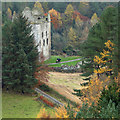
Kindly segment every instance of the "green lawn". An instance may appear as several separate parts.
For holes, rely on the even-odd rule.
[[[48,113],[53,114],[52,112],[55,110],[51,108],[46,106],[42,103],[34,100],[35,97],[28,96],[22,95],[12,93],[8,93],[4,92],[2,94],[2,118],[36,118],[38,113],[39,113],[40,109],[44,107],[46,109]]]
[[[45,64],[54,63],[56,63],[56,59],[59,58],[61,58],[61,61],[60,62],[72,60],[80,58],[80,56],[71,56],[67,57],[61,56],[51,56],[51,58],[45,61]],[[75,61],[66,63],[59,64],[61,63],[54,65],[49,65],[52,67],[61,67],[61,65],[66,65],[71,66],[71,65],[75,66],[80,60],[77,60],[79,61]]]

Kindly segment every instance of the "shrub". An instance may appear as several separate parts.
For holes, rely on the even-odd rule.
[[[99,116],[102,118],[120,118],[119,111],[118,110],[118,106],[115,106],[115,104],[111,99],[108,104],[107,103],[106,107],[103,107],[101,108]]]
[[[45,108],[41,109],[40,110],[40,111],[37,116],[37,119],[35,120],[38,120],[38,118],[45,118],[49,119],[50,117],[50,115],[46,112]]]
[[[59,106],[61,107],[56,108],[56,113],[55,111],[56,118],[69,118],[69,116],[67,112],[67,111],[64,106]]]
[[[68,105],[64,108],[67,110],[67,114],[69,115],[69,118],[74,118],[75,114],[75,112],[71,107],[68,101]]]
[[[88,103],[83,104],[85,103],[83,103],[82,107],[80,109],[77,113],[76,117],[77,119],[80,118],[78,119],[83,118],[96,118],[98,115],[96,108],[94,105],[94,104],[93,102],[91,106],[88,105]]]
[[[101,108],[106,106],[106,104],[107,106],[110,100],[115,104],[116,107],[120,102],[120,96],[119,98],[120,91],[118,91],[118,86],[117,88],[116,83],[114,83],[107,88],[109,89],[106,89],[104,88],[101,94],[101,96],[98,102],[99,107],[101,107]]]

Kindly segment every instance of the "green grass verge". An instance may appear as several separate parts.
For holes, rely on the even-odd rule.
[[[54,63],[56,63],[56,59],[59,58],[61,58],[61,62],[72,60],[80,58],[80,56],[71,56],[67,57],[61,56],[51,56],[51,58],[45,61],[45,64]],[[51,67],[61,67],[61,65],[66,65],[71,66],[71,65],[75,66],[80,60],[79,61],[75,61],[66,63],[59,64],[61,63],[54,65],[48,65]]]
[[[36,118],[38,113],[39,113],[40,109],[42,109],[44,107],[48,113],[53,114],[52,112],[55,110],[45,105],[41,102],[35,101],[34,99],[35,97],[30,96],[22,95],[11,93],[3,92],[2,95],[2,118]]]
[[[75,66],[79,61],[80,63],[80,60],[76,61],[65,63],[63,63],[59,64],[61,63],[54,65],[48,65],[51,67],[61,67],[62,65],[66,65],[71,66],[71,65]]]

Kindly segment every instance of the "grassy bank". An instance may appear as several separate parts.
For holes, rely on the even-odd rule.
[[[56,91],[48,86],[44,84],[43,86],[42,84],[40,88],[39,86],[39,88],[49,95],[51,96],[65,105],[68,105],[69,102],[73,107],[75,107],[78,105],[76,103],[70,100],[64,96],[60,94]]]
[[[2,118],[36,118],[38,113],[39,113],[40,109],[42,109],[44,107],[47,111],[49,113],[53,115],[53,111],[55,111],[51,108],[46,106],[41,102],[35,101],[35,99],[34,101],[35,97],[22,95],[11,93],[3,92],[2,97]]]
[[[61,56],[51,56],[51,58],[45,61],[45,64],[56,63],[57,58],[60,58],[62,60],[59,62],[62,62],[76,59],[80,58],[80,56],[71,56],[67,57]],[[49,65],[52,67],[60,67],[62,65],[66,65],[70,66],[73,65],[73,66],[77,64],[80,60],[79,61],[75,61],[66,63],[59,64],[61,63],[54,65]]]

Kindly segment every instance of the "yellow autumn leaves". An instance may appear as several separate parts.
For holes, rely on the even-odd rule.
[[[81,95],[81,100],[85,103],[87,102],[90,107],[94,101],[94,105],[97,105],[98,103],[98,101],[101,95],[101,93],[103,89],[103,88],[108,89],[108,87],[111,82],[110,76],[103,76],[103,78],[98,78],[97,74],[94,74],[90,80],[90,83],[89,81],[87,89],[85,89],[81,90],[81,91],[83,95],[82,97]],[[98,74],[109,72],[107,71],[111,71],[113,70],[109,68],[106,63],[110,61],[112,59],[106,59],[105,61],[105,57],[110,56],[110,52],[112,52],[114,44],[109,40],[105,43],[105,48],[106,46],[107,50],[102,50],[104,51],[100,53],[101,57],[97,56],[95,56],[94,61],[96,63],[100,66],[99,69],[96,70],[95,68],[94,73],[100,73]],[[60,106],[62,107],[55,108],[55,111],[54,118],[69,118],[69,116],[67,112],[67,111],[64,106]],[[44,108],[42,113],[41,110],[39,115],[38,113],[38,118],[42,117],[47,118],[45,117],[49,118],[48,117],[45,113],[45,112]],[[118,78],[114,81],[116,81],[117,84],[118,82]],[[101,67],[103,63],[104,67]],[[74,112],[77,113],[77,112],[78,111]],[[74,118],[76,115],[75,113],[75,115]],[[50,116],[49,117],[50,119]]]
[[[44,109],[46,108],[42,108],[41,110],[40,108],[40,111],[37,116],[37,118],[50,118],[50,115],[48,115],[46,110]]]
[[[93,101],[96,106],[99,99],[100,95],[100,94],[104,87],[107,89],[109,84],[111,83],[111,80],[109,75],[108,77],[104,75],[103,76],[102,78],[98,78],[97,74],[107,73],[107,72],[112,71],[111,67],[110,69],[109,66],[106,64],[113,60],[111,60],[111,59],[107,57],[111,57],[110,52],[112,55],[112,51],[114,48],[113,49],[114,44],[109,40],[105,43],[105,46],[106,50],[102,50],[104,51],[99,54],[102,56],[98,57],[100,56],[95,56],[94,59],[94,63],[96,63],[99,67],[98,69],[94,69],[94,73],[98,73],[96,74],[94,74],[90,80],[90,82],[88,84],[88,88],[84,90],[82,90],[83,96],[82,98],[83,102],[87,102],[89,106],[90,105],[91,105]],[[110,64],[112,64],[111,62]]]
[[[37,116],[37,118],[69,118],[69,116],[67,112],[67,111],[64,106],[59,106],[61,107],[56,107],[55,110],[54,116],[52,116],[46,112],[48,111],[45,110],[45,108],[41,109]]]
[[[82,100],[83,102],[87,102],[89,104],[87,105],[92,105],[93,101],[95,105],[97,105],[100,95],[100,94],[104,87],[107,88],[109,83],[110,83],[110,77],[106,77],[106,79],[101,79],[103,80],[98,79],[96,75],[93,75],[93,76],[88,85],[88,88],[82,91],[83,95]]]
[[[92,15],[90,22],[91,20],[92,25],[94,25],[98,22],[99,18],[98,18],[96,13],[94,13],[93,16]]]
[[[10,8],[8,8],[7,11],[8,15],[11,16],[12,16],[12,12]]]
[[[44,12],[44,11],[40,2],[37,1],[36,3],[35,1],[34,8],[36,8],[40,9],[43,14]]]
[[[106,67],[101,67],[103,68],[99,68],[97,71],[95,68],[94,73],[101,73],[99,74],[104,73],[110,71],[111,71],[113,70]]]
[[[69,114],[68,116],[67,111],[64,106],[63,106],[56,108],[56,110],[55,114],[56,118],[69,118]]]
[[[105,43],[105,47],[112,51],[114,48],[113,49],[114,44],[109,40]]]
[[[73,6],[70,4],[69,3],[65,11],[65,15],[69,15],[72,19],[72,17],[74,10]]]
[[[105,64],[111,61],[111,59],[106,58],[108,59],[104,59],[109,56],[111,57],[110,53],[111,53],[114,48],[113,49],[114,44],[109,40],[105,43],[105,47],[109,50],[104,50],[103,48],[103,52],[100,53],[101,57],[97,56],[94,57],[94,62],[100,66],[100,67],[99,69],[94,69],[94,73],[100,73],[98,74],[109,72],[107,71],[112,71],[112,69],[110,69],[106,64],[106,67]],[[102,67],[101,67],[103,64],[104,66]]]
[[[79,27],[82,26],[83,22],[84,21],[80,19],[80,18],[78,14],[75,20],[75,24]]]

